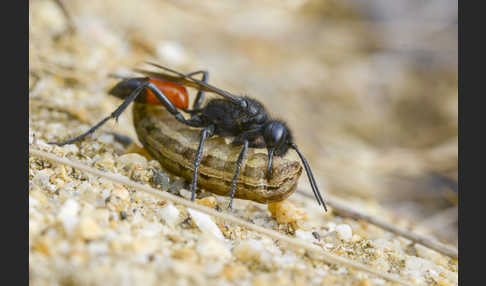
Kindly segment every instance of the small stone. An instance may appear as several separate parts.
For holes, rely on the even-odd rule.
[[[282,201],[274,203],[269,203],[267,207],[271,213],[273,218],[275,218],[279,224],[287,223],[291,223],[307,219],[307,215],[305,211],[299,208],[295,207],[292,203],[287,200]]]
[[[357,234],[353,234],[351,240],[351,242],[355,243],[360,241],[361,240],[361,236]]]
[[[165,173],[160,171],[154,170],[153,171],[154,174],[152,178],[152,183],[156,185],[156,186],[160,186],[162,190],[166,190],[169,188],[170,182],[170,177]]]
[[[352,230],[350,226],[346,224],[339,224],[341,225],[337,225],[335,229],[337,233],[338,238],[339,238],[344,241],[350,241],[352,237]]]
[[[119,185],[115,185],[113,189],[111,191],[111,195],[105,199],[105,204],[108,209],[112,211],[119,212],[125,210],[129,208],[130,200],[131,196],[127,189],[126,189],[122,186]],[[137,197],[141,196],[140,192],[136,192],[134,195],[134,201],[138,201],[140,199]]]
[[[216,224],[211,218],[211,217],[206,214],[200,212],[189,208],[188,211],[190,213],[191,217],[199,229],[204,233],[210,234],[221,240],[225,238]]]
[[[171,226],[175,226],[180,220],[180,211],[171,203],[167,203],[164,207],[160,208],[158,212],[160,218],[164,220],[167,224]]]
[[[73,230],[76,226],[79,220],[78,217],[78,212],[80,208],[79,204],[74,200],[72,199],[68,199],[63,205],[60,209],[59,213],[58,214],[58,218],[61,222],[63,225],[65,231],[68,235],[72,233]]]
[[[120,211],[120,218],[121,220],[125,220],[127,217],[127,213],[124,211]]]
[[[176,195],[179,195],[181,190],[183,189],[184,185],[184,180],[181,178],[176,178],[169,186],[169,192],[170,192]],[[188,192],[187,189],[186,191]]]
[[[176,259],[190,261],[190,262],[194,262],[196,261],[198,256],[197,255],[195,251],[191,248],[179,248],[181,249],[177,249],[172,252],[172,257]]]
[[[310,232],[304,231],[299,229],[295,231],[295,236],[300,239],[312,242],[316,240],[312,233]]]
[[[36,185],[40,187],[42,189],[50,191],[51,192],[55,192],[56,188],[50,181],[50,177],[52,174],[52,170],[50,169],[45,169],[40,171],[33,177],[32,182]]]
[[[95,167],[109,170],[113,170],[115,163],[115,161],[112,155],[108,153],[105,153],[101,155],[95,163],[94,162]]]
[[[147,159],[144,157],[136,153],[130,153],[121,156],[116,159],[117,163],[121,165],[126,166],[131,168],[136,166],[141,167],[146,167],[147,163]]]
[[[215,197],[213,196],[209,196],[201,199],[196,199],[196,203],[202,205],[206,206],[210,208],[215,208],[217,204],[217,201]]]
[[[51,253],[49,242],[48,238],[44,237],[42,237],[37,241],[32,245],[33,250],[37,251],[47,256],[49,256]]]
[[[130,198],[130,194],[127,189],[122,186],[118,185],[116,185],[112,191],[112,196],[115,196],[125,202],[128,202]]]
[[[191,191],[184,189],[180,189],[179,192],[181,196],[187,199],[191,199],[192,194]]]
[[[99,238],[103,235],[103,231],[101,228],[93,219],[89,218],[82,218],[79,223],[78,229],[80,236],[87,240],[94,240]]]

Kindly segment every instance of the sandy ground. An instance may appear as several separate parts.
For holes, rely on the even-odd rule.
[[[284,1],[212,2],[205,5],[189,1],[66,1],[67,16],[54,0],[29,1],[29,146],[81,162],[99,169],[119,174],[154,187],[154,170],[164,172],[157,161],[147,158],[141,148],[123,146],[110,132],[126,135],[137,141],[129,111],[123,114],[117,124],[111,121],[83,142],[59,147],[46,144],[78,135],[112,112],[121,102],[105,93],[118,81],[108,74],[133,75],[132,68],[143,66],[143,61],[152,60],[184,72],[207,69],[212,84],[240,95],[249,94],[263,102],[275,117],[285,119],[293,131],[297,143],[311,164],[322,192],[342,197],[353,207],[407,229],[432,236],[453,245],[457,243],[457,62],[452,56],[457,50],[457,33],[447,25],[441,30],[440,21],[408,21],[398,41],[392,25],[372,20],[361,2],[319,1]],[[185,207],[67,167],[29,156],[29,270],[31,285],[173,285],[199,284],[234,285],[390,285],[385,279],[338,264],[332,264],[259,233],[219,220],[192,213]],[[287,208],[305,214],[295,221],[278,223],[264,205],[237,199],[232,211],[225,209],[229,199],[212,195],[207,189],[197,197],[200,203],[318,246],[325,251],[362,263],[373,269],[398,276],[414,285],[457,285],[457,261],[367,223],[337,216],[331,211],[325,214],[315,202],[297,194],[290,197]],[[187,183],[168,173],[157,188],[188,198]],[[309,191],[307,179],[302,175],[300,189]]]

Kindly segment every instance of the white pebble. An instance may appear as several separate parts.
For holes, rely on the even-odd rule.
[[[66,144],[68,145],[64,145],[63,147],[65,150],[67,154],[77,154],[79,152],[79,148],[74,144]]]
[[[329,222],[327,225],[328,229],[328,232],[333,232],[335,230],[336,226],[337,225],[333,222]]]
[[[339,224],[341,225],[337,225],[335,229],[337,233],[338,236],[341,240],[348,241],[352,238],[352,231],[351,227],[347,224]]]
[[[180,189],[179,192],[181,196],[187,199],[190,199],[192,195],[191,191],[184,189]]]
[[[223,235],[218,227],[211,218],[207,215],[198,211],[191,209],[187,209],[195,223],[202,232],[210,234],[223,241],[224,237]]]
[[[298,230],[295,231],[295,236],[300,239],[307,241],[312,242],[316,240],[314,236],[313,236],[311,232],[309,232],[298,229]]]
[[[144,157],[138,154],[134,153],[131,153],[123,155],[119,157],[118,157],[116,161],[120,164],[123,165],[130,167],[137,165],[144,167],[146,167],[147,163],[147,159]]]
[[[62,223],[65,230],[68,235],[72,233],[74,229],[77,225],[79,220],[78,216],[78,212],[80,208],[79,204],[74,200],[72,199],[68,199],[63,205],[60,209],[58,216],[59,219]]]
[[[170,226],[174,226],[178,223],[180,219],[179,215],[180,213],[178,209],[171,203],[167,203],[164,207],[160,208],[158,212],[159,216]]]
[[[100,227],[93,219],[88,217],[83,217],[80,221],[78,225],[78,231],[79,235],[85,239],[92,240],[98,239],[99,238],[103,235],[103,231]]]
[[[44,190],[49,190],[47,191],[53,192],[57,189],[56,188],[53,184],[50,183],[50,177],[52,174],[52,170],[50,169],[45,169],[40,171],[35,175],[32,180],[34,184],[40,187]]]

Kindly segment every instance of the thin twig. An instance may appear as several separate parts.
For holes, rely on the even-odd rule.
[[[456,222],[458,217],[458,210],[457,206],[453,206],[431,216],[426,218],[415,227],[420,228],[426,228],[429,230],[435,230]]]
[[[332,196],[326,195],[326,203],[332,207],[334,213],[340,216],[353,218],[354,219],[361,219],[388,231],[404,237],[414,242],[422,245],[448,256],[457,259],[458,257],[458,250],[452,246],[444,244],[433,238],[409,231],[391,224],[372,216],[357,211],[349,207],[341,200]],[[302,190],[297,190],[298,193],[310,198],[314,199],[313,196]]]
[[[132,187],[138,191],[144,192],[157,197],[194,209],[198,210],[207,214],[233,223],[266,235],[274,239],[286,242],[297,249],[303,249],[314,253],[328,263],[335,264],[339,264],[378,276],[378,277],[403,285],[412,285],[398,276],[375,270],[365,265],[324,251],[318,246],[307,242],[301,239],[291,238],[273,230],[264,228],[253,223],[248,222],[229,214],[220,213],[210,208],[197,204],[185,199],[176,196],[132,181],[123,176],[107,172],[100,171],[96,169],[77,162],[42,151],[29,148],[29,153],[57,163],[66,165],[77,169],[109,180],[116,183]]]

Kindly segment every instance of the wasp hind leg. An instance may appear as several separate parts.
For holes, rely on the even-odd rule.
[[[149,89],[155,94],[157,98],[162,104],[171,114],[175,116],[177,120],[187,125],[195,127],[200,127],[201,125],[199,120],[186,120],[182,114],[175,106],[165,94],[160,90],[152,83],[148,81],[143,82],[134,90],[131,93],[117,109],[86,132],[72,139],[61,142],[50,142],[48,143],[60,146],[73,143],[80,140],[94,132],[111,118],[118,120],[118,118],[129,105],[131,103],[140,95],[145,88]]]
[[[142,91],[145,86],[146,85],[142,84],[133,91],[118,108],[109,115],[95,125],[86,132],[72,139],[61,142],[50,142],[48,143],[60,146],[73,143],[80,140],[89,135],[93,133],[107,121],[112,118],[118,119],[118,118],[128,106],[132,102],[133,102]]]

